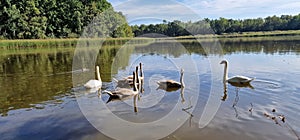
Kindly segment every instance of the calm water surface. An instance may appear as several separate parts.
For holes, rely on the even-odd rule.
[[[279,139],[285,139],[298,140],[300,133],[300,87],[299,83],[300,75],[300,39],[269,39],[249,40],[221,41],[224,56],[214,53],[206,53],[197,41],[164,42],[160,41],[144,45],[138,45],[129,47],[113,46],[106,46],[102,47],[96,60],[96,65],[100,65],[100,72],[103,83],[102,90],[113,90],[116,85],[112,78],[119,79],[131,74],[138,62],[143,62],[145,78],[144,91],[137,103],[138,112],[134,112],[133,97],[123,101],[115,101],[105,104],[108,99],[108,95],[104,94],[98,97],[97,91],[87,91],[82,85],[93,76],[93,68],[76,69],[72,68],[73,59],[85,61],[78,57],[74,57],[74,49],[54,49],[50,51],[37,50],[32,53],[23,50],[11,51],[6,50],[0,53],[0,131],[1,139],[111,139],[97,130],[106,130],[105,126],[117,130],[114,117],[129,122],[138,124],[155,122],[173,113],[172,117],[180,127],[175,127],[173,132],[162,139]],[[222,82],[223,74],[223,66],[218,63],[224,58],[229,61],[229,76],[242,75],[256,78],[251,84],[253,88],[245,87],[238,87],[228,84],[226,93]],[[162,79],[173,79],[179,82],[180,68],[185,68],[184,79],[186,87],[182,90],[166,91],[162,89],[157,89],[156,81]],[[214,98],[215,105],[219,109],[206,127],[199,128],[199,121],[207,103],[210,98]],[[134,139],[134,128],[129,128],[128,139]],[[103,118],[110,117],[104,109],[109,109],[114,116],[103,122]],[[160,123],[159,127],[167,128],[168,123]],[[277,116],[284,115],[284,122]],[[73,76],[81,77],[74,82]],[[154,126],[146,129],[155,129],[158,126]],[[157,134],[148,134],[150,138]],[[212,80],[217,82],[212,84]]]

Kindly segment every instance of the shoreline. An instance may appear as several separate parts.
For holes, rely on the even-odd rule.
[[[300,30],[290,30],[288,31],[280,31],[254,32],[234,33],[217,35],[215,34],[202,35],[170,37],[160,38],[139,37],[129,38],[90,38],[86,39],[80,38],[72,38],[50,39],[28,39],[6,40],[0,40],[0,49],[4,49],[27,48],[43,48],[72,47],[76,47],[79,41],[83,41],[84,44],[86,40],[87,41],[92,44],[99,45],[99,41],[105,45],[111,45],[118,44],[122,45],[128,43],[128,40],[130,44],[151,42],[155,40],[158,41],[168,41],[173,40],[184,41],[201,40],[208,41],[217,39],[229,41],[238,41],[245,40],[249,41],[270,40],[296,40],[300,39]]]

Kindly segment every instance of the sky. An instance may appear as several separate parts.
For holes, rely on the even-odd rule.
[[[167,19],[167,21],[178,20],[186,21],[190,20],[195,21],[203,18],[216,19],[220,17],[228,18],[233,19],[240,19],[264,17],[275,15],[296,15],[300,13],[300,0],[108,0],[113,6],[116,11],[121,11],[126,17],[129,21],[130,24],[153,23],[158,23],[162,21],[162,19]]]

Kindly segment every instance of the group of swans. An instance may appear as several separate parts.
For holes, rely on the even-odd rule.
[[[223,82],[225,83],[227,82],[234,86],[239,87],[243,87],[250,86],[248,87],[253,88],[250,84],[250,82],[254,80],[256,78],[251,78],[244,76],[239,76],[241,75],[234,76],[230,78],[228,78],[228,61],[226,60],[224,60],[220,62],[220,64],[224,64],[224,71]],[[183,75],[184,70],[182,68],[181,71],[180,82],[179,82],[172,80],[162,80],[157,82],[157,83],[160,87],[164,89],[179,88],[184,88]]]
[[[139,88],[143,82],[144,78],[144,75],[142,67],[142,63],[139,63],[139,76],[138,73],[138,66],[137,66],[135,71],[133,71],[133,74],[121,80],[116,80],[119,86],[120,87],[117,88],[113,91],[106,91],[106,90],[102,93],[107,93],[110,97],[107,103],[113,100],[118,99],[122,99],[126,97],[130,97],[136,95],[138,95],[140,91],[137,86],[139,85]],[[234,86],[239,87],[244,87],[249,86],[250,88],[254,88],[249,83],[255,79],[244,76],[234,76],[230,78],[228,78],[228,60],[224,60],[219,63],[224,65],[224,73],[223,80],[224,84],[227,82]],[[185,86],[183,80],[183,75],[184,71],[185,70],[181,69],[180,75],[180,82],[179,82],[172,80],[161,80],[156,83],[160,86],[157,88],[163,89],[167,91],[173,91],[172,89],[176,90],[180,88],[184,88]],[[96,66],[96,73],[97,79],[95,80],[90,80],[83,86],[88,89],[96,88],[100,89],[102,85],[101,79],[100,77],[99,66]],[[126,85],[126,88],[119,85],[124,85],[124,83],[128,85],[132,85],[133,86],[133,90],[129,89]]]
[[[106,90],[101,93],[107,93],[110,97],[107,103],[114,100],[118,100],[125,99],[125,98],[137,95],[142,91],[140,87],[142,86],[144,79],[144,75],[142,65],[140,62],[138,67],[137,65],[136,68],[132,75],[130,75],[120,80],[113,79],[117,82],[117,88],[113,91],[108,91]],[[183,78],[183,74],[184,70],[182,68],[181,71],[180,82],[179,82],[172,80],[161,80],[156,82],[159,86],[159,88],[161,88],[167,91],[169,90],[182,88],[184,87]],[[90,80],[83,86],[87,89],[93,89],[95,88],[100,89],[102,85],[101,79],[100,77],[99,66],[96,66],[96,73],[97,79],[93,80]],[[132,85],[133,89],[129,89]],[[138,75],[138,71],[139,69],[139,73]]]
[[[118,84],[116,89],[112,91],[108,91],[106,90],[102,92],[105,93],[109,95],[110,96],[107,102],[105,103],[109,103],[110,101],[117,100],[124,100],[133,96],[136,98],[139,93],[142,92],[142,85],[144,77],[143,78],[142,63],[140,63],[138,67],[137,65],[135,71],[133,71],[133,74],[121,80],[117,80],[117,82]],[[123,87],[120,87],[120,82],[121,83],[122,83],[121,85],[129,85],[133,86],[133,89],[127,88],[127,86]],[[140,77],[138,74],[138,70],[140,70]],[[134,104],[136,104],[136,100],[134,98]]]

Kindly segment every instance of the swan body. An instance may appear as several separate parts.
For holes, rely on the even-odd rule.
[[[254,78],[250,78],[245,76],[241,76],[237,75],[239,76],[235,76],[228,79],[227,80],[228,83],[248,83],[252,81],[253,79],[254,81]]]
[[[138,79],[138,75],[135,73],[137,72],[133,72],[133,82],[134,82],[133,86],[133,90],[126,88],[118,88],[114,91],[103,91],[103,93],[106,93],[110,96],[107,102],[105,103],[109,103],[110,101],[117,100],[123,100],[138,94],[139,93],[137,89],[137,82],[136,80]]]
[[[102,82],[101,82],[98,80],[89,80],[84,86],[84,87],[89,89],[101,87],[102,86]]]
[[[181,88],[182,84],[181,86],[181,83],[178,82],[173,80],[160,80],[162,81],[157,81],[157,84],[163,88]]]
[[[100,76],[99,66],[96,66],[96,68],[97,80],[89,80],[85,85],[84,83],[84,87],[88,89],[97,88],[101,88],[102,84]]]
[[[178,81],[175,87],[175,83],[174,85],[169,85],[169,86],[165,84],[159,84],[159,88],[158,86],[156,90],[160,89],[164,90],[168,92],[176,91],[182,87],[178,85]],[[174,81],[170,81],[166,83],[172,82]]]
[[[253,80],[254,80],[254,78],[250,78],[245,76],[241,76],[237,75],[239,76],[234,76],[230,78],[228,78],[228,61],[226,60],[222,60],[220,64],[224,64],[225,65],[224,68],[224,73],[223,82],[234,83],[244,84],[249,83]]]
[[[103,91],[103,93],[106,93],[110,96],[107,102],[105,103],[108,103],[115,100],[125,100],[133,96],[138,94],[138,92],[134,92],[133,90],[126,88],[119,88],[114,91]]]
[[[163,89],[180,88],[184,87],[183,78],[183,74],[184,70],[182,68],[181,71],[180,82],[179,82],[172,80],[163,80],[157,81],[158,86],[159,85],[158,89]]]
[[[235,87],[240,88],[248,88],[246,87],[253,89],[255,88],[249,83],[251,82],[243,83],[238,83],[228,82],[229,84]]]

